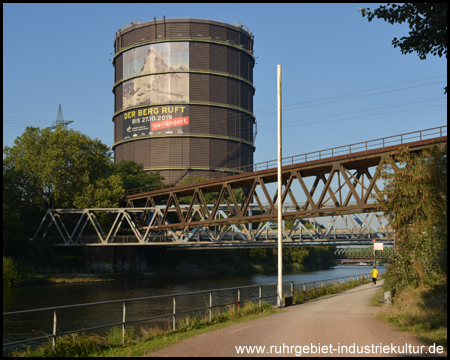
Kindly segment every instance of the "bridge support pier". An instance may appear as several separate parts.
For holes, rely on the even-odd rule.
[[[113,263],[114,259],[114,247],[100,246],[95,246],[93,247],[83,247],[83,255],[82,255],[86,262],[91,264],[96,263]]]
[[[140,272],[147,264],[147,255],[144,247],[136,246],[92,246],[88,247],[84,247],[83,250],[82,255],[86,262],[91,264],[98,263],[104,263],[111,264],[116,269],[134,271]]]

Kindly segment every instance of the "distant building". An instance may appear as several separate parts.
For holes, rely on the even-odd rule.
[[[255,62],[253,55],[254,37],[248,28],[240,23],[228,24],[210,20],[192,19],[165,19],[155,20],[144,23],[135,19],[121,27],[115,36],[113,64],[115,68],[115,83],[113,87],[115,106],[113,118],[115,133],[113,146],[115,161],[132,160],[143,164],[145,171],[160,171],[168,183],[173,183],[188,175],[204,175],[217,178],[224,171],[253,164],[255,118],[253,114],[253,98],[255,91],[253,84],[253,69]]]

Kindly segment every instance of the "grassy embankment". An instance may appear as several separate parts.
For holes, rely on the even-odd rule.
[[[432,288],[428,287],[420,287],[416,289],[408,289],[404,290],[393,298],[393,302],[391,306],[384,306],[376,300],[383,297],[383,289],[372,299],[372,305],[382,306],[382,309],[376,314],[376,318],[381,321],[394,325],[401,331],[407,332],[415,336],[428,345],[441,345],[447,352],[447,284],[444,282]]]
[[[142,327],[138,329],[131,326],[126,328],[126,343],[122,346],[122,327],[115,327],[108,331],[106,336],[102,337],[95,334],[80,333],[61,336],[57,338],[55,354],[52,350],[52,341],[50,337],[47,343],[34,350],[30,348],[25,351],[15,351],[12,356],[115,356],[141,356],[179,342],[184,339],[213,330],[219,329],[236,324],[272,315],[283,311],[274,308],[271,304],[263,302],[260,310],[257,303],[247,302],[238,312],[236,306],[228,306],[227,310],[220,312],[217,308],[213,314],[212,323],[209,322],[209,312],[205,311],[202,316],[186,316],[178,322],[179,329],[170,332],[170,324],[165,330],[159,327],[154,328]],[[368,282],[367,280],[361,279],[340,284],[336,283],[325,287],[319,287],[308,290],[295,292],[295,303],[302,303],[308,300],[340,292]]]
[[[110,328],[104,337],[95,334],[77,333],[57,337],[55,353],[52,351],[52,339],[33,351],[29,348],[25,351],[16,351],[11,355],[22,357],[31,357],[52,356],[56,357],[89,356],[119,357],[126,356],[141,356],[179,342],[187,338],[213,330],[220,329],[232,325],[261,318],[281,312],[268,303],[262,303],[261,310],[257,303],[248,302],[237,311],[237,306],[228,306],[226,311],[214,310],[211,324],[209,320],[209,311],[204,312],[202,316],[187,316],[179,320],[177,330],[171,332],[169,323],[165,329],[158,327],[149,328],[144,326],[138,329],[131,326],[126,329],[125,342],[122,346],[122,327]]]
[[[337,282],[337,281],[330,285],[322,287],[322,286],[312,288],[312,289],[304,291],[302,290],[294,291],[294,302],[297,304],[301,304],[306,301],[325,296],[338,293],[355,287],[369,282],[369,280],[364,278],[341,283]]]

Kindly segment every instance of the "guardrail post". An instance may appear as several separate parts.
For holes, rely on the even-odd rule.
[[[53,343],[53,352],[57,351],[56,350],[56,342],[57,324],[57,319],[56,310],[54,310],[53,327],[53,337],[52,341]]]
[[[173,330],[175,330],[176,326],[176,298],[177,297],[173,296]]]
[[[212,292],[210,292],[210,322],[212,322]]]
[[[125,330],[126,314],[126,303],[124,300],[123,305],[123,314],[122,331],[122,343],[124,346],[125,342]]]
[[[262,306],[261,301],[261,293],[262,295],[261,289],[261,285],[259,285],[259,307],[261,310],[261,304]]]
[[[240,290],[238,287],[238,312],[240,315]]]

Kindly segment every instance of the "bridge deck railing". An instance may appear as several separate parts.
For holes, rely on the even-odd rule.
[[[125,326],[128,324],[170,317],[172,318],[172,329],[176,329],[176,315],[205,310],[209,312],[209,321],[212,322],[213,308],[218,308],[237,304],[239,313],[241,304],[252,301],[258,300],[260,309],[262,299],[278,297],[278,293],[263,296],[262,291],[262,286],[271,286],[279,284],[275,282],[270,283],[209,290],[145,297],[90,303],[63,306],[59,306],[37,309],[9,312],[3,313],[3,319],[8,316],[34,313],[48,311],[52,311],[53,315],[53,331],[51,335],[46,335],[8,343],[3,343],[3,347],[34,341],[52,338],[53,344],[53,349],[55,349],[57,336],[117,326],[122,326],[122,342],[125,343]],[[63,332],[57,332],[58,326],[62,326],[58,323],[58,312],[63,309],[69,309],[93,306],[105,305],[106,304],[122,304],[122,321],[93,327],[67,331]],[[173,312],[157,316],[127,320],[127,303],[145,300],[159,299],[172,298],[173,308]],[[209,305],[193,309],[177,311],[177,297],[195,295],[202,294],[209,295]],[[312,284],[314,288],[317,283],[321,283],[321,287],[333,285],[333,283],[342,279],[342,282],[350,281],[351,278],[356,279],[368,278],[368,274],[362,274],[321,280],[295,284],[294,281],[284,281],[283,284],[290,284],[290,290],[291,296],[294,296],[294,288],[301,286],[304,292],[307,286]],[[213,293],[222,292],[224,291],[237,291],[237,301],[233,301],[221,304],[213,305]],[[241,289],[258,288],[258,297],[241,300]]]
[[[326,149],[293,156],[282,158],[282,166],[291,165],[302,162],[306,162],[315,160],[328,158],[342,155],[346,155],[378,148],[383,148],[388,146],[404,144],[415,141],[420,141],[433,138],[442,137],[447,135],[447,126],[443,126],[412,132],[352,144]],[[217,180],[226,176],[271,169],[277,167],[277,159],[245,166],[220,172],[214,172],[214,178]],[[160,184],[126,190],[128,195],[132,195],[164,188],[171,187],[170,185]]]

